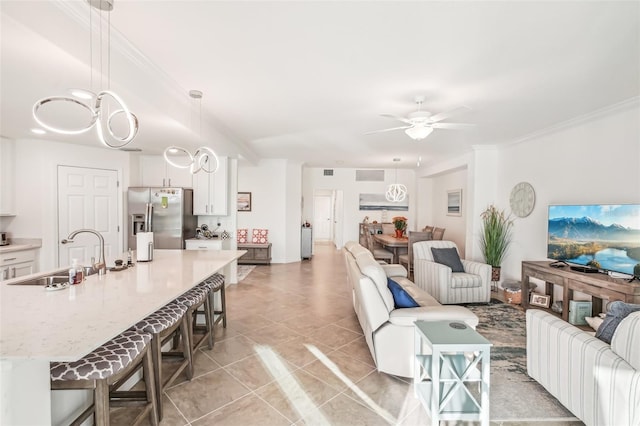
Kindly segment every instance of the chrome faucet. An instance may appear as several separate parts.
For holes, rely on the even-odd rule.
[[[71,232],[67,238],[61,241],[62,244],[72,243],[76,235],[80,233],[90,233],[95,235],[99,238],[100,244],[99,261],[92,264],[93,273],[97,272],[101,275],[106,274],[107,270],[104,252],[105,252],[104,245],[104,239],[102,235],[98,232],[92,229],[78,229],[78,230]]]

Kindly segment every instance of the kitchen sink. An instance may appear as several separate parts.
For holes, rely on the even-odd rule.
[[[67,283],[69,280],[69,276],[57,275],[53,275],[49,276],[46,276],[28,279],[24,281],[16,282],[7,285],[22,285],[45,286],[51,286],[55,284]]]

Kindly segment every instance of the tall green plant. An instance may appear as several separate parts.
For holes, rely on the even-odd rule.
[[[494,267],[499,267],[504,259],[512,238],[511,230],[513,223],[509,216],[506,215],[504,211],[498,210],[494,205],[490,205],[481,215],[483,227],[480,239],[480,245],[486,263]]]

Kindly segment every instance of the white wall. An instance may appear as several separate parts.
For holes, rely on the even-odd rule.
[[[437,194],[439,175],[455,181],[461,167],[467,167],[467,191],[464,197],[466,220],[466,258],[482,260],[478,242],[481,227],[480,213],[490,204],[510,212],[509,197],[512,188],[519,182],[526,181],[532,184],[536,192],[536,206],[531,215],[525,218],[515,218],[512,245],[502,267],[502,281],[520,281],[522,260],[546,260],[547,226],[548,204],[640,203],[640,101],[636,98],[629,101],[592,114],[577,121],[563,125],[518,142],[499,148],[493,146],[475,147],[474,152],[441,164],[417,171],[419,191],[429,195]],[[420,201],[420,215],[435,221],[435,214],[429,210],[437,205],[438,201],[425,197]]]
[[[640,203],[640,107],[637,101],[622,105],[619,110],[593,114],[582,123],[508,147],[500,151],[499,158],[500,170],[496,187],[497,191],[496,204],[500,207],[509,207],[509,194],[514,185],[522,181],[531,182],[536,192],[536,204],[531,216],[516,219],[514,226],[514,241],[502,269],[507,278],[520,280],[520,261],[546,259],[548,204]]]
[[[303,193],[304,201],[303,218],[312,224],[313,214],[313,198],[315,190],[331,190],[342,191],[344,212],[343,213],[343,221],[342,240],[339,235],[335,238],[335,242],[359,241],[359,224],[367,215],[370,222],[377,221],[382,222],[382,211],[359,211],[359,193],[385,193],[387,186],[396,182],[395,169],[385,169],[385,182],[357,182],[355,178],[356,169],[348,168],[335,168],[333,176],[324,176],[324,168],[318,168],[304,167],[303,172]],[[418,222],[416,214],[418,201],[418,196],[415,189],[415,174],[413,170],[397,169],[397,182],[407,186],[409,201],[409,211],[387,211],[387,218],[389,222],[393,216],[401,215],[408,218],[408,230],[418,230]]]
[[[418,179],[418,187],[421,195],[420,200],[420,213],[418,217],[418,228],[421,229],[428,225],[446,229],[443,239],[455,242],[458,247],[460,256],[465,258],[467,206],[467,168],[453,170],[447,173],[442,173],[432,177]],[[457,189],[461,189],[462,193],[461,216],[451,216],[447,215],[447,203],[448,191]]]
[[[237,219],[237,225],[239,229],[246,228],[250,231],[255,228],[265,228],[269,230],[269,240],[272,244],[272,263],[286,263],[300,260],[301,195],[300,185],[301,179],[301,164],[282,159],[261,160],[256,166],[240,164],[238,168],[238,192],[252,192],[252,212],[238,212]]]
[[[42,238],[42,246],[40,250],[39,267],[41,271],[57,267],[57,227],[57,166],[60,165],[117,170],[120,183],[118,206],[120,223],[122,223],[124,193],[129,185],[129,154],[123,151],[101,148],[96,138],[95,147],[90,147],[44,140],[23,139],[15,141],[15,204],[16,216],[3,225],[13,238]],[[124,245],[124,230],[121,229],[120,245],[117,252],[122,252]]]

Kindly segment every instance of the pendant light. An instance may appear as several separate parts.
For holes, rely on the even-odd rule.
[[[204,146],[198,148],[193,155],[183,147],[172,146],[165,148],[164,155],[165,161],[173,167],[182,168],[189,168],[192,175],[201,171],[208,173],[215,173],[219,167],[219,160],[216,154],[211,148]],[[201,138],[201,100],[204,92],[197,90],[189,90],[189,96],[193,99],[198,99],[198,134]]]
[[[386,199],[391,202],[401,202],[405,200],[407,193],[407,189],[405,185],[397,183],[397,166],[396,164],[395,173],[395,183],[388,186],[385,195]],[[396,163],[400,161],[400,158],[395,158],[392,160]]]
[[[104,19],[103,14],[107,12],[107,49],[105,61],[101,41],[99,50],[100,62],[100,89],[97,93],[93,92],[93,86],[89,90],[81,89],[71,89],[71,96],[53,96],[39,100],[34,104],[32,112],[35,121],[44,128],[53,132],[66,135],[74,135],[84,133],[96,126],[98,137],[101,143],[110,148],[122,148],[133,140],[137,134],[139,126],[138,118],[128,108],[120,96],[110,89],[110,13],[113,9],[113,0],[87,0],[89,9],[91,87],[93,85],[93,14],[98,13],[100,21],[100,42],[103,38],[102,23]],[[48,122],[41,116],[41,108],[48,104],[58,104],[62,102],[69,103],[73,105],[82,107],[89,115],[88,122],[73,128],[63,128]],[[114,120],[120,116],[124,117],[126,125],[126,131],[124,135],[117,135],[113,128]],[[104,79],[106,79],[106,88],[101,87]],[[103,63],[106,64],[103,70]]]

